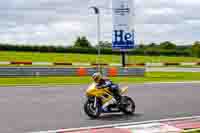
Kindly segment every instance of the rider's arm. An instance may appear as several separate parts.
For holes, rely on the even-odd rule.
[[[105,83],[97,87],[100,88],[105,88],[109,87],[112,83],[111,81],[107,80],[106,79]]]

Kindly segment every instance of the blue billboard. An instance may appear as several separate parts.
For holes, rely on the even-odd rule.
[[[123,30],[114,30],[113,32],[112,47],[114,49],[120,50],[125,51],[123,50],[127,51],[125,50],[133,49],[134,47],[135,42],[134,39],[134,31],[130,32],[126,32]]]

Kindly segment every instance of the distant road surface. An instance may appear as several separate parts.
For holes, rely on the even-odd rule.
[[[148,72],[153,72],[157,71],[166,72],[200,72],[200,68],[190,68],[176,67],[147,67],[146,70]]]

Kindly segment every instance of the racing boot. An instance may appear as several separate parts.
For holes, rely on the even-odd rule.
[[[117,99],[113,98],[112,99],[102,105],[102,111],[104,112],[108,112],[108,107],[110,104],[114,104],[118,102],[115,100]]]
[[[116,98],[117,104],[120,104],[121,100],[121,96],[119,92],[119,89],[115,89],[114,88],[113,93],[115,100]]]

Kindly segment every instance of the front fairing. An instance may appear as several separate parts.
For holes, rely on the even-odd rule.
[[[92,83],[92,85],[91,83],[86,91],[86,96],[94,96],[94,94],[97,90],[96,85],[96,83]]]
[[[94,97],[101,97],[103,95],[108,93],[109,91],[109,90],[105,88],[103,89],[99,89],[96,87],[96,83],[92,83],[88,88],[86,91],[86,96],[91,97],[91,96]]]

